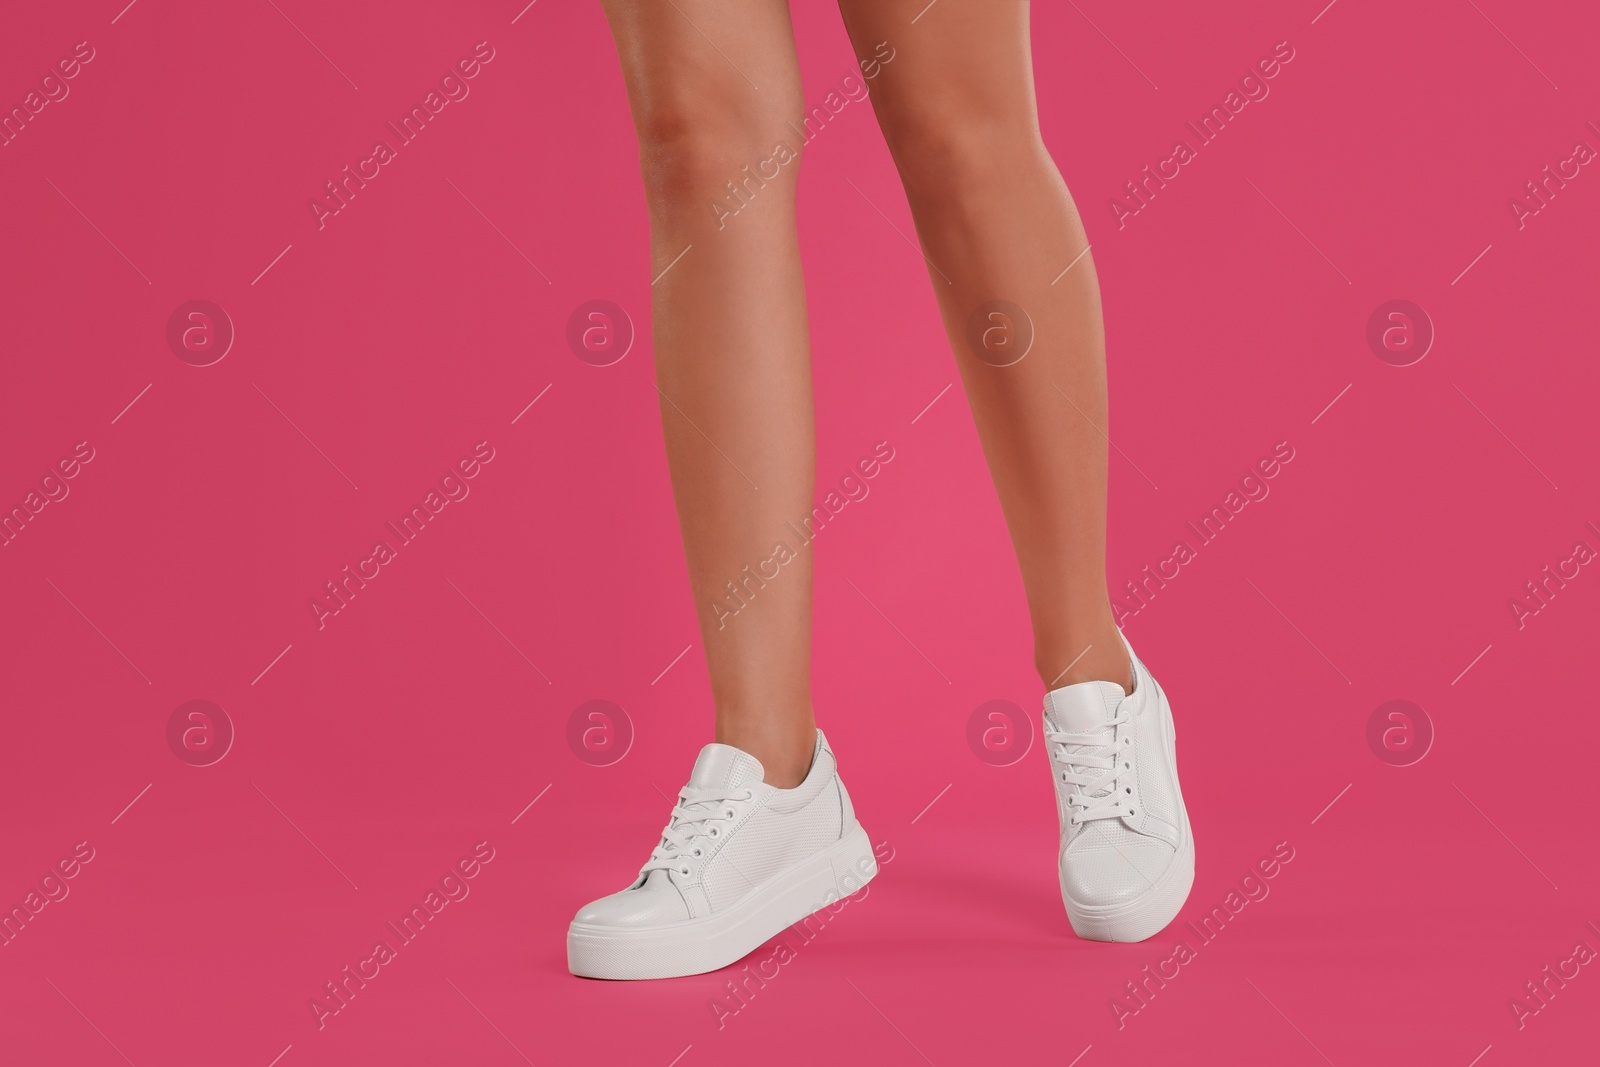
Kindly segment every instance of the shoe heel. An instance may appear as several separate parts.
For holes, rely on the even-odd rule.
[[[873,848],[865,830],[859,823],[834,847],[830,860],[834,881],[834,900],[841,900],[861,890],[878,874],[878,866]]]

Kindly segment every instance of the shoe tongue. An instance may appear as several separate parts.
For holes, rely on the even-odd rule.
[[[688,783],[689,787],[697,789],[735,789],[751,782],[760,782],[764,775],[764,768],[756,758],[733,746],[715,743],[704,746],[697,758]],[[672,885],[666,871],[657,867],[648,874],[642,888],[664,889]]]
[[[1115,714],[1126,694],[1119,684],[1102,681],[1091,681],[1066,686],[1050,691],[1045,698],[1045,717],[1055,729],[1065,732],[1088,733],[1103,727]]]
[[[1096,735],[1104,729],[1126,695],[1120,684],[1101,681],[1091,681],[1071,685],[1050,691],[1045,699],[1045,718],[1051,726],[1062,732]],[[1106,744],[1062,746],[1070,764],[1070,755],[1105,755],[1112,751],[1113,734],[1107,729],[1103,736]],[[1108,796],[1111,788],[1108,784],[1087,794],[1092,797]]]
[[[730,789],[739,787],[751,782],[760,782],[764,775],[764,768],[756,758],[733,746],[713,742],[702,749],[694,765],[689,781],[689,786],[700,789]]]

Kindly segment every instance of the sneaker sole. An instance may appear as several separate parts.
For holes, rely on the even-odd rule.
[[[1070,898],[1063,883],[1062,896],[1071,926],[1079,937],[1095,941],[1129,943],[1147,940],[1171,924],[1188,898],[1195,875],[1195,852],[1193,835],[1180,785],[1177,798],[1182,818],[1182,839],[1174,861],[1158,882],[1139,897],[1121,904],[1097,906],[1077,904]],[[1169,759],[1176,775],[1175,736],[1170,709],[1162,692],[1162,707],[1166,717]]]
[[[724,910],[704,918],[644,929],[625,929],[573,922],[568,930],[568,969],[577,976],[616,980],[635,980],[687,976],[716,970],[738,961],[785,929],[863,888],[879,870],[867,832],[858,823],[840,841],[783,871]]]

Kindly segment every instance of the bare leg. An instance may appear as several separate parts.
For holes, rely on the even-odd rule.
[[[1109,607],[1105,570],[1107,415],[1103,327],[1094,265],[1076,209],[1039,133],[1033,83],[1026,2],[971,0],[839,0],[858,57],[880,63],[870,84],[874,108],[903,181],[941,309],[1020,563],[1035,634],[1035,666],[1048,688],[1096,679],[1132,686],[1131,667]],[[1019,362],[1004,366],[1025,330],[1013,315],[990,316],[994,300],[1021,307],[1034,332],[1031,348]],[[989,332],[987,355],[978,355],[968,337],[975,316]]]
[[[668,460],[716,708],[716,737],[761,759],[770,785],[790,788],[805,778],[815,741],[809,682],[812,558],[784,526],[810,512],[814,487],[814,434],[808,332],[794,216],[797,159],[773,160],[776,144],[799,145],[783,119],[802,110],[800,78],[786,0],[603,0],[621,60],[639,140],[651,227],[655,360]],[[770,562],[780,540],[797,555],[786,562]]]

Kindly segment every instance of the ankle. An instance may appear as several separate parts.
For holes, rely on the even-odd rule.
[[[1097,640],[1078,642],[1071,651],[1041,648],[1036,651],[1035,666],[1047,691],[1083,682],[1104,681],[1115,683],[1131,694],[1135,685],[1131,659],[1117,631],[1113,628],[1110,634],[1101,635]]]
[[[764,782],[780,789],[794,788],[805,780],[812,765],[817,735],[815,725],[807,714],[806,721],[792,729],[778,730],[719,724],[716,734],[716,741],[738,748],[756,758],[762,765]]]
[[[814,746],[809,746],[801,750],[798,746],[790,745],[779,748],[744,748],[762,763],[764,783],[779,789],[791,789],[797,787],[807,778],[813,762]]]

